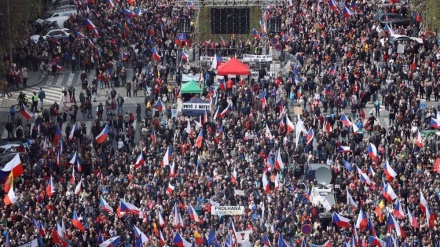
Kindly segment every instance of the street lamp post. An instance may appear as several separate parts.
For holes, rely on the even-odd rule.
[[[10,65],[12,65],[12,46],[11,29],[11,25],[10,21],[11,23],[10,12],[10,0],[7,0],[7,9],[8,21],[8,25],[9,41],[9,54],[10,58],[9,56]]]

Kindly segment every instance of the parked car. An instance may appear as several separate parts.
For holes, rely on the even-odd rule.
[[[38,23],[42,23],[46,20],[50,18],[62,16],[66,16],[69,17],[77,14],[77,10],[75,9],[70,9],[72,10],[61,11],[53,13],[46,13],[44,14],[34,22]]]
[[[43,26],[45,27],[56,28],[65,28],[64,23],[71,17],[65,16],[60,16],[58,17],[52,17],[47,19],[43,22]]]
[[[66,28],[58,28],[54,29],[47,29],[43,30],[40,34],[32,35],[30,39],[36,43],[38,43],[40,39],[42,39],[46,40],[51,38],[60,39],[64,38],[68,38],[70,34],[68,31],[70,31]]]
[[[388,38],[384,38],[380,39],[382,46],[385,45],[386,41],[393,45],[397,42],[405,42],[405,41],[410,43],[410,42],[414,41],[420,44],[423,44],[424,40],[422,38],[412,37],[411,37],[404,35],[392,34],[394,35],[390,35]]]
[[[376,15],[376,19],[382,24],[384,25],[389,24],[400,26],[401,25],[405,26],[413,24],[413,20],[409,18],[402,16],[398,14],[392,13],[378,13],[380,14]]]
[[[77,6],[76,5],[72,5],[68,4],[69,5],[62,5],[54,7],[54,8],[47,11],[46,12],[46,13],[53,14],[59,12],[74,10],[77,10]]]

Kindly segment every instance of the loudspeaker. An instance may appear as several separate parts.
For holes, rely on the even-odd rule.
[[[270,19],[268,24],[269,26],[269,32],[272,33],[277,33],[281,32],[281,18],[279,17],[274,17]]]
[[[179,19],[178,32],[183,32],[187,33],[191,32],[190,22],[188,18],[184,17],[182,17]]]
[[[319,219],[321,224],[324,230],[325,229],[326,229],[328,225],[332,222],[332,214],[328,213],[324,212],[326,213],[320,213],[319,215]]]

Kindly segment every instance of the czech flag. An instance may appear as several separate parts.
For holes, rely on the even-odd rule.
[[[426,216],[427,224],[429,227],[430,228],[434,228],[435,224],[435,220],[437,216],[431,212],[431,211],[428,207],[426,211]]]
[[[348,18],[353,15],[355,14],[348,8],[346,7],[348,6],[344,6],[343,12],[343,16],[344,18]]]
[[[336,12],[340,12],[339,11],[337,4],[334,0],[330,0],[329,3],[329,8],[334,11]]]
[[[386,161],[383,166],[383,170],[386,176],[386,180],[391,182],[397,175],[397,174],[391,166],[390,166],[388,161]]]
[[[128,202],[122,201],[121,202],[119,208],[119,212],[126,213],[130,213],[128,212],[135,214],[135,215],[139,215],[140,211],[140,209],[134,205]]]
[[[348,189],[346,190],[347,194],[347,203],[350,204],[355,210],[358,206],[358,205],[354,200],[350,193],[349,193]]]
[[[337,66],[336,65],[331,67],[330,66],[328,73],[333,76],[336,76]],[[331,0],[332,2],[334,1],[332,0]]]
[[[155,105],[155,108],[157,108],[159,112],[162,112],[163,108],[163,104],[160,98],[159,98]]]
[[[28,109],[23,109],[20,111],[23,117],[24,117],[28,122],[31,117],[31,113],[26,110]]]
[[[19,154],[17,153],[12,160],[7,163],[0,171],[0,179],[1,183],[3,183],[7,180],[11,173],[12,173],[12,177],[15,178],[23,174],[24,172],[23,164],[22,163]]]
[[[192,246],[191,243],[190,243],[183,238],[179,233],[176,233],[175,238],[174,236],[173,243],[178,247],[190,247]]]
[[[172,195],[173,192],[175,188],[175,186],[174,186],[170,183],[169,182],[166,192],[168,195]]]
[[[415,143],[420,149],[423,145],[423,141],[419,130],[418,129],[417,134],[415,139]]]
[[[397,198],[397,196],[394,191],[390,184],[388,183],[387,183],[384,188],[382,193],[385,199],[389,202],[390,202],[395,199]]]
[[[350,220],[348,218],[344,218],[346,217],[340,215],[335,212],[334,211],[332,218],[332,223],[333,223],[339,227],[342,228],[349,228],[351,227]]]
[[[292,133],[294,131],[294,127],[295,127],[291,120],[289,118],[287,114],[286,115],[286,124],[288,133]]]
[[[185,35],[187,34],[183,32],[181,35],[180,39],[185,42],[185,46],[189,47],[190,46],[191,46],[190,40],[189,39],[187,35]]]
[[[81,194],[82,190],[81,182],[80,180],[76,186],[74,191],[75,195],[79,196]]]
[[[98,136],[97,135],[95,139],[98,145],[99,144],[100,144],[106,141],[108,136],[109,130],[109,124],[106,124],[105,128],[104,128]]]
[[[386,247],[386,242],[374,236],[369,236],[369,246],[384,247]]]
[[[202,146],[203,141],[204,137],[204,132],[202,128],[201,131],[200,131],[198,136],[196,140],[196,147],[201,148]]]
[[[375,231],[374,226],[370,218],[368,218],[368,229],[371,233],[373,236],[377,236]]]
[[[252,35],[255,37],[253,38],[260,39],[260,36],[258,32],[254,27],[252,30]]]
[[[41,222],[34,219],[32,219],[33,224],[35,225],[37,229],[39,234],[40,234],[40,236],[44,237],[46,233],[46,230],[44,226]]]
[[[73,213],[73,217],[71,221],[72,225],[76,228],[82,232],[86,231],[84,226],[80,221],[78,218],[76,208]]]
[[[83,23],[83,24],[87,29],[91,30],[95,30],[96,28],[96,26],[87,18],[86,17]]]
[[[139,246],[143,246],[144,243],[148,243],[148,238],[138,227],[134,226],[134,231],[136,238],[140,238],[141,242],[141,245]]]
[[[308,144],[313,140],[314,136],[314,132],[312,128],[310,128],[308,132],[306,137],[307,141],[307,145]]]
[[[58,146],[59,141],[62,137],[62,134],[60,129],[58,125],[57,125],[53,141],[53,144],[55,147]]]
[[[75,164],[77,159],[77,152],[75,152],[69,162],[69,164]]]
[[[143,156],[143,153],[141,152],[136,161],[134,165],[135,170],[136,169],[144,165],[145,163]]]
[[[204,114],[202,120],[202,124],[204,124],[208,122],[208,116],[206,108],[205,107]]]
[[[219,87],[222,91],[226,91],[225,79],[223,78],[220,80]]]
[[[11,205],[15,204],[18,199],[15,194],[14,189],[14,188],[13,184],[12,184],[9,190],[7,195],[4,198],[4,202],[5,206]]]
[[[401,205],[400,200],[397,199],[396,202],[393,212],[393,214],[397,217],[395,218],[401,219],[405,218],[405,215],[403,209]]]
[[[266,173],[263,173],[262,178],[263,189],[266,194],[270,194],[270,187],[269,182],[267,178]]]
[[[168,176],[170,178],[176,177],[174,176],[176,175],[175,168],[175,163],[173,162],[170,168],[170,172]]]
[[[346,127],[349,128],[352,124],[351,122],[345,114],[346,113],[343,113],[340,119],[341,123]]]
[[[349,153],[351,151],[350,147],[346,146],[341,146],[338,148],[338,152],[341,153]]]
[[[166,167],[164,166],[169,165],[172,158],[172,150],[170,146],[169,147],[168,145],[167,150],[164,155],[162,162],[162,167]]]
[[[188,54],[183,51],[181,51],[181,59],[184,61],[188,61],[189,57]]]
[[[422,212],[425,213],[428,208],[428,204],[422,192],[420,190],[420,207]]]
[[[69,134],[68,139],[69,141],[73,139],[75,130],[76,130],[76,123],[75,123],[72,128]]]
[[[388,231],[391,231],[393,228],[396,232],[397,236],[402,237],[404,237],[406,235],[402,228],[401,229],[399,222],[391,215],[393,214],[389,214],[387,222],[387,227]]]
[[[106,3],[110,4],[111,7],[114,7],[115,5],[113,0],[107,0]]]
[[[215,70],[216,70],[221,63],[222,59],[221,58],[218,54],[215,54],[213,61],[211,65],[211,68]]]
[[[413,216],[409,208],[407,206],[408,218],[410,223],[413,228],[418,228],[418,223],[417,218]]]
[[[375,145],[371,143],[370,143],[367,150],[369,155],[373,160],[377,160],[378,158],[377,150]]]
[[[356,225],[357,229],[358,227],[361,231],[365,229],[366,229],[368,225],[368,221],[367,217],[365,213],[362,209],[361,207],[357,220]]]
[[[163,218],[161,213],[159,211],[158,215],[159,221],[159,225],[160,227],[164,227],[166,224],[166,223]]]
[[[136,16],[136,13],[134,11],[124,8],[123,13],[123,15],[127,17],[132,18]]]
[[[237,185],[237,178],[238,178],[236,169],[234,166],[234,169],[232,173],[231,179],[231,183],[235,185]]]
[[[190,203],[188,206],[188,212],[191,220],[195,221],[197,223],[201,223],[201,220],[194,209]]]
[[[165,240],[165,239],[161,231],[159,229],[159,234],[160,244],[161,246],[165,246],[166,241]]]
[[[284,169],[284,164],[282,160],[280,152],[280,147],[277,151],[276,155],[275,164],[276,169],[280,171],[280,170]]]
[[[152,128],[151,135],[150,136],[153,144],[156,144],[156,136],[154,128]]]
[[[262,111],[264,111],[265,107],[266,107],[267,103],[265,96],[265,94],[264,90],[261,90],[259,97],[259,99],[261,103],[262,107]]]
[[[52,197],[55,192],[55,191],[52,180],[52,176],[50,176],[50,178],[46,187],[46,192],[47,196]]]
[[[440,129],[440,124],[438,120],[434,118],[431,118],[430,121],[430,126],[435,129]]]
[[[107,212],[113,212],[113,208],[106,202],[102,196],[101,194],[100,199],[100,205],[99,205],[101,209]]]
[[[360,180],[366,182],[369,186],[371,183],[371,181],[367,174],[366,174],[360,170],[357,166],[356,169],[357,167],[357,172],[359,175],[360,176]]]
[[[118,236],[114,237],[108,239],[102,243],[98,245],[100,246],[97,247],[118,247],[119,245],[119,241],[120,237]]]
[[[232,109],[231,105],[227,105],[229,106],[225,108],[220,114],[221,117],[225,116],[226,114],[232,110]]]
[[[350,7],[352,10],[359,13],[362,12],[357,6],[355,2],[353,2],[355,1],[351,2]]]
[[[157,61],[160,61],[161,59],[161,57],[158,53],[155,47],[153,47],[152,49],[151,47],[152,57],[153,59]]]
[[[264,234],[262,240],[262,244],[267,246],[271,246],[271,242],[268,237],[267,234]]]

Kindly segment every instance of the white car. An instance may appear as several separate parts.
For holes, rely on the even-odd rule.
[[[59,29],[47,29],[42,31],[41,34],[32,35],[31,38],[37,44],[41,37],[45,40],[52,38],[58,39],[67,38],[68,38],[70,34],[68,31],[70,30],[66,28],[61,28]]]
[[[414,41],[420,44],[424,44],[422,43],[424,42],[422,38],[412,37],[411,37],[404,35],[392,34],[394,35],[390,35],[389,38],[383,38],[379,40],[383,47],[387,41],[388,42],[391,44],[393,44],[400,41],[405,41],[409,42]]]

